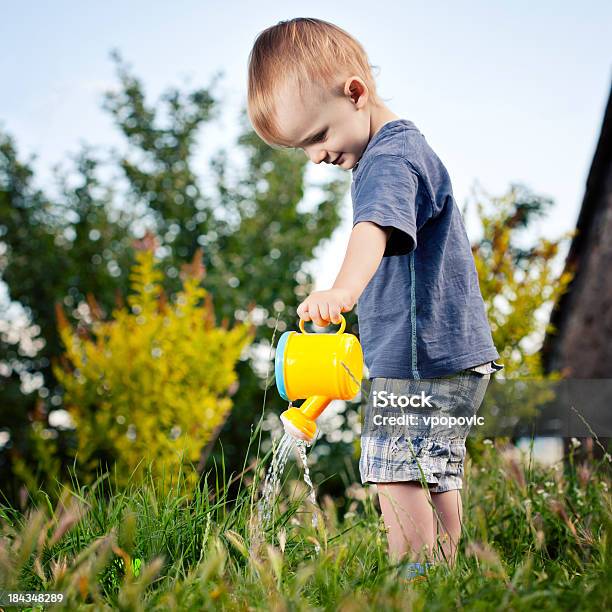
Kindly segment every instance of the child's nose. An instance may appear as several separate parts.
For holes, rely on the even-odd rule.
[[[327,158],[327,154],[325,151],[321,150],[312,150],[308,151],[308,155],[313,163],[319,164]]]

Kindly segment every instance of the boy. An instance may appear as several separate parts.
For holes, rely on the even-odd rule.
[[[342,266],[331,290],[313,292],[298,306],[298,316],[322,326],[339,322],[340,313],[358,306],[359,331],[369,378],[363,385],[365,408],[360,469],[362,482],[376,482],[392,560],[408,554],[413,562],[408,565],[409,575],[424,572],[423,562],[441,557],[453,564],[461,529],[461,494],[465,440],[469,427],[439,427],[423,416],[474,416],[480,405],[491,373],[502,367],[493,362],[500,356],[493,345],[470,246],[446,169],[413,123],[396,115],[379,99],[366,54],[359,42],[337,26],[318,19],[296,18],[266,29],[257,37],[249,58],[248,111],[253,128],[269,145],[303,149],[313,163],[325,162],[352,171],[353,228]],[[392,415],[388,397],[429,398],[420,409],[410,405],[409,413],[417,420],[401,429],[377,427],[380,417]],[[407,401],[395,414],[406,414]],[[375,402],[384,395],[387,404]],[[433,548],[440,537],[440,550]]]

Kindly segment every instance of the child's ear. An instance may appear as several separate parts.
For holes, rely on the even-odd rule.
[[[352,76],[347,79],[344,90],[345,94],[350,97],[352,101],[356,104],[360,101],[361,98],[365,96],[366,100],[368,92],[367,87],[360,77],[356,76]]]

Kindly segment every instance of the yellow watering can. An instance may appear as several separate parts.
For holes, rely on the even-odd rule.
[[[307,333],[304,328],[304,321],[300,318],[299,327],[302,333],[292,331],[284,333],[278,341],[275,360],[275,375],[278,392],[287,401],[306,399],[299,408],[292,407],[282,413],[280,417],[287,432],[295,437],[309,442],[313,440],[317,429],[315,421],[333,399],[351,399],[359,392],[363,370],[363,355],[361,345],[355,336],[344,332],[346,325],[345,318],[341,315],[340,329],[335,333]]]

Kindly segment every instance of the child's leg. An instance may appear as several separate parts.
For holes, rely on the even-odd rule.
[[[434,518],[438,526],[438,537],[443,553],[440,557],[440,561],[446,560],[450,566],[454,565],[457,552],[457,548],[461,534],[462,510],[462,500],[459,490],[452,490],[439,493],[432,492],[431,497],[438,516]]]
[[[398,562],[404,554],[408,554],[413,561],[423,561],[430,558],[433,547],[435,528],[433,512],[429,496],[429,491],[418,482],[396,482],[392,483],[378,483],[377,486],[380,505],[388,535],[389,555],[393,562]]]

